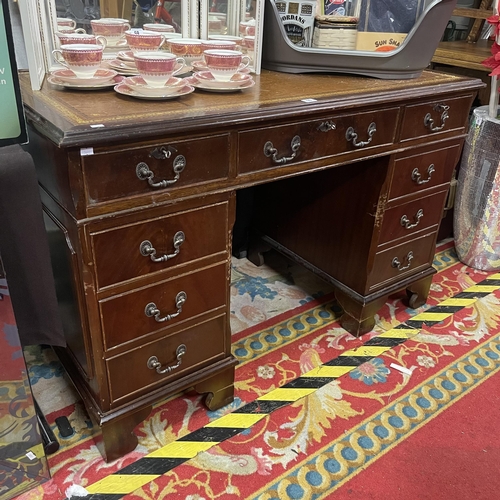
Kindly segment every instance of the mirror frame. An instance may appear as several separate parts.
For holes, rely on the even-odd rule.
[[[28,61],[31,84],[33,90],[39,90],[46,74],[61,67],[55,63],[51,53],[57,46],[56,34],[57,26],[57,14],[55,0],[19,0],[19,5]],[[184,37],[198,37],[198,25],[199,13],[198,0],[185,0],[182,4],[182,21],[181,32]]]
[[[256,0],[255,5],[255,17],[256,23],[255,40],[254,59],[253,72],[260,75],[261,69],[262,45],[263,31],[264,7],[264,0]],[[199,38],[204,39],[208,39],[208,21],[210,0],[200,0],[200,29]],[[245,7],[246,0],[239,0],[240,4],[240,8],[233,11],[235,13],[234,18],[230,20],[231,25],[237,25],[238,19],[244,18],[246,10]],[[231,2],[236,0],[227,0]]]

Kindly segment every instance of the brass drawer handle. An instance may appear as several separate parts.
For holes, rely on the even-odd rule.
[[[430,164],[427,170],[427,178],[425,179],[421,179],[421,175],[418,169],[419,168],[415,168],[412,172],[411,177],[411,179],[419,185],[427,183],[431,180],[432,175],[435,171],[435,167],[434,164]]]
[[[161,313],[154,302],[148,303],[145,308],[145,315],[149,317],[154,317],[155,321],[160,322],[168,321],[178,316],[182,312],[182,308],[187,299],[187,295],[183,290],[177,294],[175,302],[177,309],[175,313],[164,315],[166,316],[160,317]]]
[[[154,262],[165,262],[170,259],[176,256],[180,253],[180,247],[185,240],[185,235],[181,230],[175,233],[173,239],[173,243],[175,251],[171,254],[165,254],[159,257],[156,256],[156,250],[153,246],[151,242],[148,240],[143,241],[140,245],[140,251],[141,255],[146,256],[150,256],[150,259]]]
[[[346,132],[346,137],[347,141],[351,141],[355,147],[362,147],[366,146],[370,144],[376,131],[376,125],[373,121],[369,126],[367,130],[368,136],[369,137],[367,141],[361,141],[357,142],[358,135],[355,131],[353,127],[349,127]]]
[[[398,271],[402,271],[407,269],[411,266],[411,262],[414,257],[413,252],[411,251],[406,255],[405,260],[407,263],[404,267],[397,257],[394,257],[392,261],[392,266],[393,268],[397,268]]]
[[[424,214],[423,209],[419,209],[415,215],[414,217],[414,221],[412,224],[406,215],[402,216],[400,221],[402,226],[406,228],[407,229],[412,229],[418,226],[419,223]]]
[[[288,157],[284,156],[278,159],[278,150],[273,146],[272,142],[268,141],[264,146],[264,153],[266,157],[272,157],[273,162],[278,165],[283,165],[287,163],[295,158],[299,149],[301,145],[301,140],[299,136],[294,136],[291,142],[291,146],[292,154]]]
[[[144,162],[140,162],[136,167],[136,173],[137,177],[141,180],[146,180],[151,187],[156,188],[164,188],[177,182],[180,178],[180,174],[184,169],[186,165],[186,160],[184,156],[180,155],[174,159],[172,169],[173,167],[174,179],[170,180],[164,180],[157,182],[153,181],[155,175],[150,169],[148,165]]]
[[[430,113],[427,113],[424,118],[424,125],[428,128],[433,132],[439,131],[443,129],[445,125],[445,121],[449,118],[448,112],[450,108],[449,106],[441,104],[434,106],[434,110],[441,113],[441,125],[437,126],[434,125],[434,121]]]
[[[148,359],[147,364],[148,369],[154,369],[158,374],[162,374],[169,373],[176,369],[181,365],[182,361],[182,357],[186,354],[187,350],[186,345],[182,344],[177,347],[176,352],[176,356],[177,362],[175,365],[169,366],[162,368],[161,364],[156,356],[152,356]]]
[[[334,130],[336,130],[336,124],[333,122],[329,120],[324,122],[323,122],[318,126],[318,130],[322,132],[328,132]]]

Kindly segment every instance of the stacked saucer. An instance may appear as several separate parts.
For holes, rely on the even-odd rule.
[[[188,83],[197,89],[214,92],[235,92],[247,89],[254,86],[255,82],[249,73],[239,72],[235,73],[229,81],[220,81],[215,78],[210,71],[196,71],[192,76],[186,79]]]
[[[199,61],[194,61],[192,64],[192,71],[195,72],[204,71],[208,71],[208,70],[207,66],[204,60],[197,60]],[[240,68],[239,73],[246,74],[250,73],[251,70],[247,67],[245,68],[241,69]]]
[[[108,66],[122,75],[129,76],[138,75],[138,71],[136,67],[132,51],[130,50],[125,50],[117,53],[117,58],[108,61]]]
[[[96,90],[113,87],[119,82],[118,72],[110,69],[101,68],[97,70],[93,77],[87,78],[78,77],[72,70],[66,69],[59,69],[52,72],[48,78],[48,82],[59,88],[65,88],[81,90]]]
[[[189,94],[194,91],[194,87],[189,84],[186,79],[171,77],[162,87],[155,87],[149,86],[141,76],[126,77],[124,80],[114,87],[115,91],[120,94],[140,99],[153,100],[163,100],[172,99]]]

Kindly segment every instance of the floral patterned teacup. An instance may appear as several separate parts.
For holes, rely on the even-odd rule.
[[[225,50],[213,49],[204,51],[203,55],[207,68],[216,80],[223,82],[230,81],[234,74],[250,65],[250,59],[247,55],[243,55],[242,52],[234,50]]]
[[[100,67],[104,48],[101,44],[69,44],[67,45],[61,45],[60,49],[56,49],[52,52],[56,61],[71,70],[78,78],[92,78]]]

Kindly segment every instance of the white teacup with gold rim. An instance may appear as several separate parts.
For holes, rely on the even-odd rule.
[[[99,68],[101,64],[104,47],[99,44],[69,44],[67,45],[61,45],[60,49],[56,49],[52,51],[55,59],[59,63],[74,72],[77,77],[89,79],[92,78]]]

